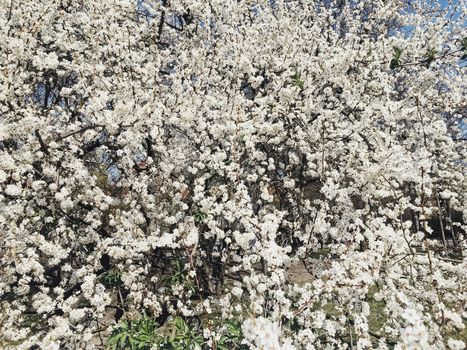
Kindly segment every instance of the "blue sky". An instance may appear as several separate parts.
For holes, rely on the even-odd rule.
[[[443,8],[447,6],[449,2],[449,0],[438,0],[438,2],[441,6]],[[453,4],[454,3],[455,4],[459,4],[460,2],[460,0],[454,0]]]

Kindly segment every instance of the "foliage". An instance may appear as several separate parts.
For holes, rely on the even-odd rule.
[[[461,41],[461,49],[463,53],[462,57],[461,55],[461,60],[466,60],[467,58],[467,37],[464,37]]]
[[[175,350],[194,350],[206,348],[204,340],[199,328],[190,325],[181,317],[177,316],[172,319],[163,327],[157,327],[155,320],[144,315],[142,318],[132,321],[123,321],[114,330],[108,340],[107,344],[109,349],[116,350],[142,350],[154,347],[158,349]],[[242,339],[241,322],[227,320],[215,326],[223,330],[222,335],[216,344],[216,348],[220,350],[225,349],[243,349],[241,342]]]
[[[166,279],[166,284],[168,287],[175,286],[184,286],[188,290],[195,294],[196,290],[196,286],[191,277],[190,279],[189,272],[185,266],[184,262],[180,259],[174,259],[173,264],[173,269],[170,275]]]
[[[220,350],[231,350],[243,349],[246,347],[241,344],[243,337],[241,327],[241,322],[233,320],[226,320],[223,324],[225,329],[215,347]]]
[[[194,350],[201,349],[203,342],[203,337],[197,333],[197,330],[193,327],[189,325],[180,317],[175,317],[171,323],[169,323],[169,334],[165,337],[161,343],[161,347],[166,349],[181,350],[187,349],[188,350]]]
[[[294,75],[290,76],[290,77],[292,80],[293,85],[297,86],[300,90],[303,90],[304,86],[304,82],[301,78],[301,73],[297,72],[295,72]]]
[[[194,218],[195,222],[199,224],[200,223],[201,223],[206,219],[207,215],[207,214],[201,211],[197,211],[196,213],[195,211]]]
[[[145,350],[150,349],[152,345],[158,342],[156,331],[157,326],[155,320],[145,315],[141,319],[134,321],[123,321],[112,333],[108,340],[108,347],[113,350],[122,350],[126,349],[131,350]]]
[[[429,49],[426,54],[426,59],[424,61],[427,67],[436,59],[437,51],[434,49]]]
[[[400,65],[400,59],[403,51],[404,50],[395,46],[393,48],[394,52],[394,55],[390,63],[390,67],[391,69],[395,69],[399,67]]]
[[[117,269],[106,272],[103,276],[102,280],[104,284],[105,285],[109,287],[117,287],[123,284],[121,279],[122,275],[122,272]]]

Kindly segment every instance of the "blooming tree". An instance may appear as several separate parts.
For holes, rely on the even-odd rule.
[[[0,268],[0,347],[8,349],[90,349],[103,347],[98,337],[106,337],[124,321],[128,332],[139,317],[159,333],[176,317],[175,327],[192,339],[178,348],[337,349],[464,349],[467,292],[465,222],[467,214],[466,149],[462,130],[457,127],[465,116],[465,6],[461,0],[442,8],[434,2],[391,0],[336,1],[190,0],[112,0],[102,1],[66,0],[22,1],[0,0]],[[298,283],[289,271],[303,265],[308,277]],[[113,348],[124,348],[129,335]],[[228,333],[235,321],[242,325]],[[154,339],[158,347],[170,346]]]

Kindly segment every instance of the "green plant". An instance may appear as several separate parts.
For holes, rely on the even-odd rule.
[[[192,293],[196,293],[196,285],[189,276],[188,271],[185,267],[184,263],[182,259],[177,259],[174,261],[172,274],[170,275],[166,281],[170,286],[177,285],[184,285],[186,289],[190,290]]]
[[[147,350],[154,344],[158,342],[157,328],[157,324],[153,318],[143,315],[142,319],[131,321],[123,321],[120,326],[113,331],[107,342],[108,348],[114,350],[122,350],[126,349],[135,350]]]
[[[169,321],[168,328],[169,326],[168,332],[169,334],[160,341],[159,345],[162,349],[173,350],[197,350],[202,348],[203,342],[203,337],[199,334],[197,329],[193,326],[190,326],[183,318],[179,317],[175,317],[173,320]]]
[[[467,60],[467,37],[464,37],[461,41],[461,47],[462,53],[461,60]]]
[[[424,60],[424,64],[428,67],[436,58],[437,52],[436,50],[431,48],[432,49],[428,49],[426,53],[426,59]]]
[[[293,318],[285,320],[284,325],[290,329],[292,331],[297,334],[301,329],[302,328],[298,321],[297,317],[293,317]]]
[[[113,269],[106,272],[102,277],[102,281],[106,287],[112,288],[115,287],[121,286],[123,283],[121,279],[122,275],[121,271],[117,269]]]
[[[170,279],[171,284],[179,284],[183,283],[187,276],[187,272],[186,271],[182,260],[180,259],[176,259],[174,265],[174,270]]]
[[[297,71],[294,73],[295,74],[289,77],[293,80],[292,81],[293,85],[299,87],[301,91],[302,90],[304,89],[304,82],[301,78],[301,73]]]
[[[219,340],[217,344],[217,349],[222,350],[241,349],[245,349],[244,345],[241,344],[243,337],[241,329],[241,324],[239,321],[231,320],[227,320],[223,322],[223,327],[225,330]]]
[[[393,45],[394,54],[393,58],[391,60],[390,65],[390,69],[395,69],[399,67],[400,67],[400,59],[403,51],[404,50],[398,47],[394,46]]]
[[[207,215],[206,213],[201,211],[198,211],[193,214],[194,219],[195,223],[199,224],[203,222],[207,217]]]

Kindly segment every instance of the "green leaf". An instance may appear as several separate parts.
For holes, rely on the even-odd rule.
[[[207,218],[207,214],[201,211],[197,211],[193,216],[194,217],[194,221],[199,224],[200,223],[201,223]]]
[[[294,73],[295,74],[289,77],[292,79],[293,86],[294,85],[300,88],[300,90],[303,90],[304,88],[304,82],[301,78],[301,73],[297,71]]]
[[[153,318],[151,318],[144,314],[141,319],[127,322],[123,321],[118,328],[115,329],[107,342],[108,349],[117,350],[122,350],[126,349],[137,350],[147,350],[153,345],[158,344],[159,340],[157,333],[157,324]]]
[[[393,46],[394,53],[394,57],[397,61],[398,60],[401,58],[401,55],[403,51],[403,49],[395,46]]]
[[[394,53],[390,63],[390,69],[395,69],[399,67],[400,67],[400,60],[403,50],[404,49],[394,46],[393,47]]]
[[[461,42],[461,50],[466,51],[467,51],[467,37],[466,37],[462,39]]]
[[[113,269],[115,270],[110,270],[105,273],[102,277],[102,281],[105,286],[111,288],[117,287],[122,285],[123,283],[121,279],[122,275],[121,271],[117,269]]]
[[[427,67],[436,59],[437,51],[434,49],[428,49],[426,53],[426,57],[427,57],[424,61],[424,62]]]

